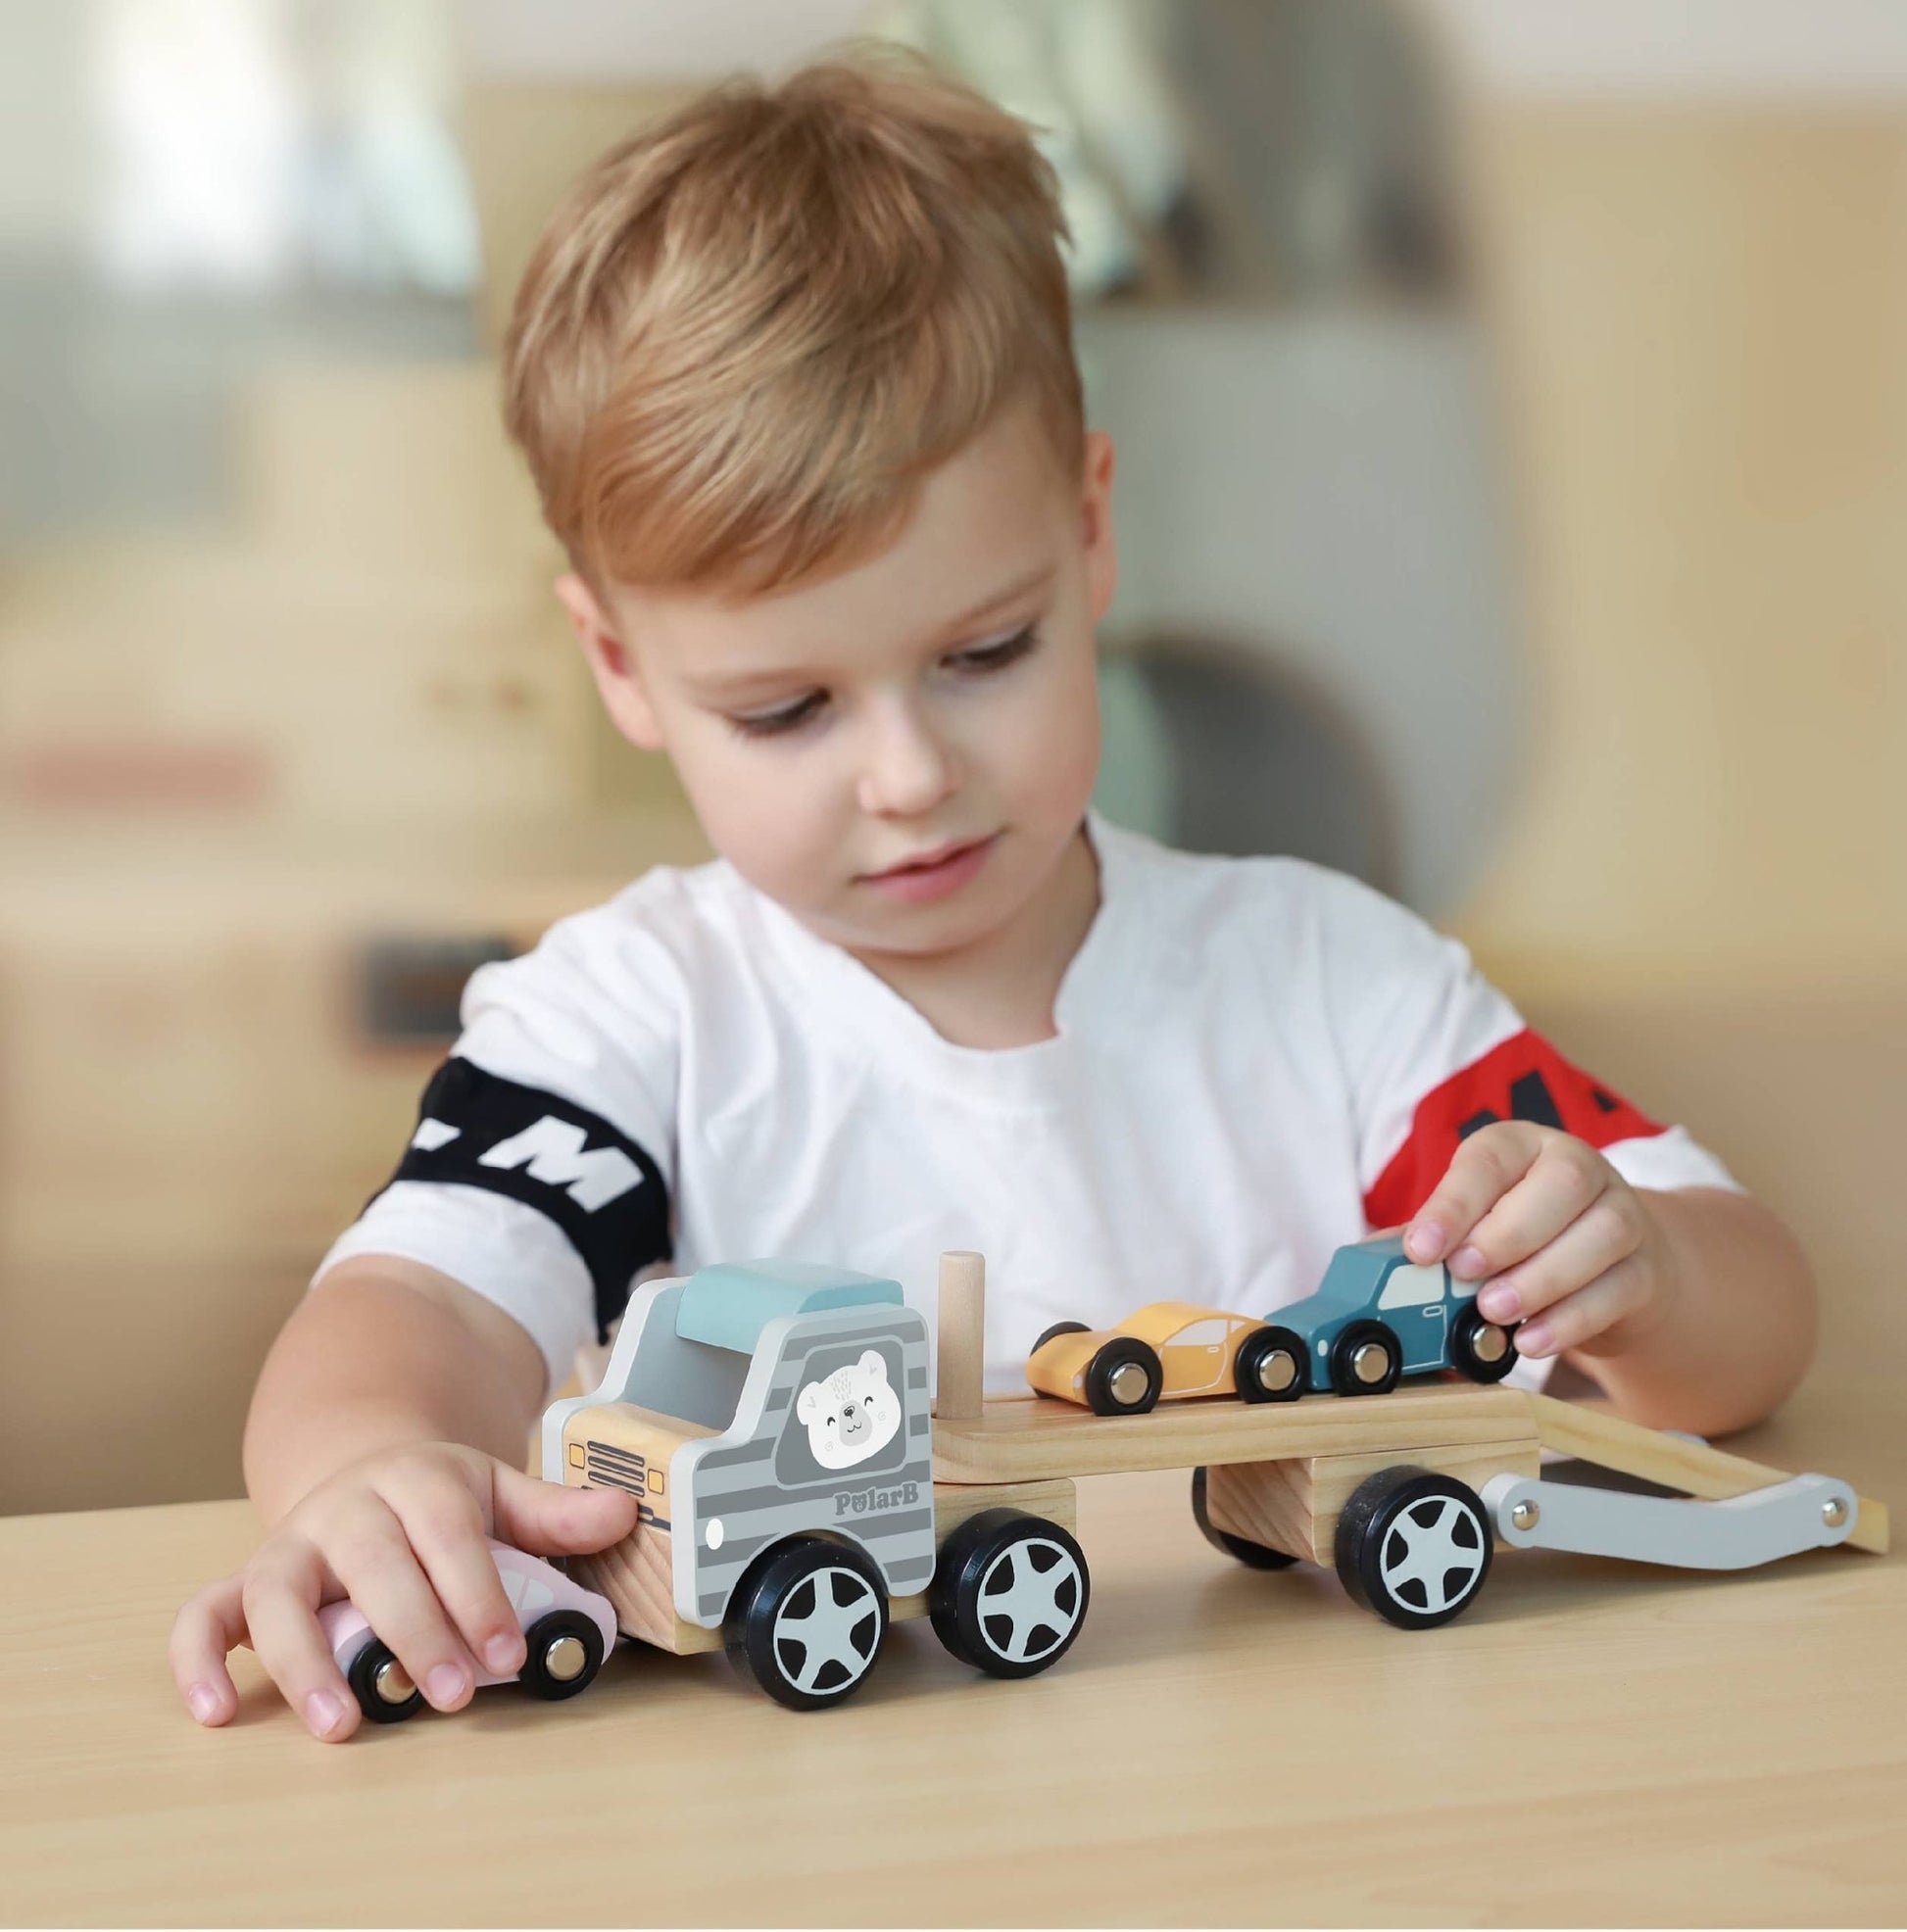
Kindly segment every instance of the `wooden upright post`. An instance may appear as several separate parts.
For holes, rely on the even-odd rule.
[[[985,1257],[973,1251],[944,1251],[939,1259],[938,1368],[934,1415],[948,1421],[972,1421],[981,1417],[984,1352]]]

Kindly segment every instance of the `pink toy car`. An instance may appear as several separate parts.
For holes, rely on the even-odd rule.
[[[477,1665],[477,1688],[519,1680],[532,1695],[554,1701],[575,1696],[592,1682],[618,1635],[614,1612],[607,1599],[578,1585],[552,1565],[493,1539],[487,1539],[502,1581],[527,1641],[526,1662],[516,1677],[495,1675]],[[388,1647],[372,1632],[365,1617],[347,1600],[320,1607],[318,1618],[333,1656],[367,1720],[392,1724],[413,1715],[421,1706],[424,1698]]]

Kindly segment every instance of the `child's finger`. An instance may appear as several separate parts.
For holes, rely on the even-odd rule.
[[[1486,1280],[1509,1270],[1547,1247],[1604,1194],[1613,1175],[1596,1151],[1564,1133],[1539,1130],[1543,1135],[1531,1169],[1486,1212],[1448,1258],[1452,1274],[1463,1280]]]
[[[230,1650],[249,1639],[242,1607],[243,1575],[235,1574],[204,1587],[180,1607],[169,1642],[169,1657],[177,1687],[196,1720],[211,1727],[225,1724],[235,1715],[239,1699],[225,1661]]]
[[[1516,1332],[1517,1351],[1528,1358],[1543,1358],[1582,1348],[1646,1304],[1648,1292],[1646,1270],[1638,1257],[1632,1254],[1580,1289],[1557,1302],[1538,1320],[1521,1326]]]
[[[1491,1321],[1507,1325],[1529,1319],[1601,1276],[1637,1250],[1641,1236],[1612,1191],[1605,1191],[1554,1238],[1519,1264],[1486,1281],[1477,1297],[1480,1311]]]
[[[425,1472],[413,1474],[401,1496],[386,1495],[437,1598],[465,1647],[500,1676],[519,1669],[526,1655],[521,1630],[487,1544],[483,1510],[467,1485],[449,1473]]]
[[[1439,1185],[1410,1222],[1405,1237],[1405,1250],[1413,1261],[1427,1263],[1442,1259],[1461,1243],[1484,1215],[1530,1171],[1540,1154],[1543,1130],[1527,1123],[1511,1121],[1486,1126],[1461,1142]]]
[[[448,1713],[462,1708],[475,1692],[476,1663],[452,1622],[411,1542],[409,1530],[386,1503],[372,1523],[355,1526],[351,1541],[326,1552],[350,1600],[433,1708]]]
[[[244,1576],[243,1611],[256,1654],[285,1699],[315,1736],[328,1742],[342,1742],[356,1731],[360,1715],[357,1704],[335,1663],[317,1618],[317,1608],[324,1598],[329,1574],[323,1559],[314,1550],[300,1557],[256,1558]]]
[[[499,1539],[530,1554],[542,1556],[597,1552],[622,1540],[636,1528],[640,1505],[634,1494],[612,1487],[573,1487],[542,1480],[499,1464],[495,1472],[493,1532]]]

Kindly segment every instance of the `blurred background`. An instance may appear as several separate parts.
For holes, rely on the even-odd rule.
[[[1829,1298],[1822,1379],[1898,1351],[1907,1042],[1907,10],[1880,0],[0,0],[0,1513],[239,1494],[239,1430],[256,1367],[327,1243],[390,1170],[469,972],[653,864],[707,855],[666,769],[607,731],[548,591],[560,561],[498,423],[494,348],[517,276],[558,191],[598,151],[719,73],[782,68],[850,31],[910,40],[1036,122],[1066,188],[1090,408],[1118,440],[1123,587],[1103,636],[1109,814],[1197,850],[1296,852],[1364,876],[1465,939],[1535,1022],[1657,1117],[1684,1119],[1803,1232]]]

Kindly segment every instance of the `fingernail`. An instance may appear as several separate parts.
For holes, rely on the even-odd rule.
[[[340,1723],[345,1714],[342,1704],[334,1694],[321,1690],[311,1693],[306,1702],[306,1715],[309,1727],[317,1736],[328,1736]]]
[[[1467,1278],[1479,1277],[1487,1272],[1489,1264],[1481,1251],[1473,1245],[1465,1244],[1450,1258],[1449,1265],[1452,1273]]]
[[[1405,1245],[1409,1253],[1420,1262],[1431,1260],[1441,1252],[1444,1238],[1443,1230],[1435,1222],[1427,1221],[1416,1224],[1406,1234]]]
[[[1479,1305],[1482,1312],[1492,1321],[1503,1322],[1514,1320],[1520,1310],[1520,1299],[1514,1288],[1493,1286],[1479,1295]]]
[[[489,1669],[500,1674],[513,1670],[518,1665],[521,1654],[521,1647],[518,1641],[508,1634],[499,1632],[486,1643],[484,1654]]]
[[[1518,1352],[1525,1356],[1544,1356],[1552,1351],[1552,1331],[1539,1324],[1529,1324],[1519,1328],[1515,1338]]]
[[[216,1688],[210,1682],[200,1682],[193,1686],[187,1696],[188,1707],[195,1719],[203,1723],[210,1723],[220,1711],[221,1701]]]
[[[463,1692],[466,1681],[464,1673],[458,1666],[447,1663],[435,1666],[428,1674],[424,1688],[430,1701],[441,1708],[453,1704]]]

